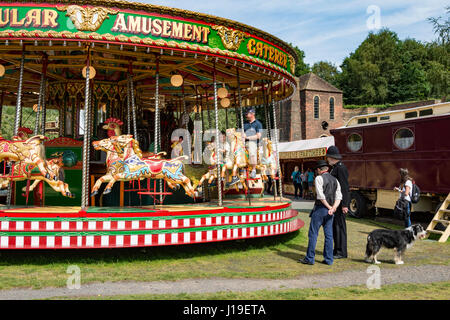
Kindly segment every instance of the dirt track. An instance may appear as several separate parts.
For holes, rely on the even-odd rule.
[[[25,289],[1,290],[0,295],[0,300],[37,299],[43,299],[57,297],[103,296],[141,294],[168,294],[191,293],[210,293],[224,291],[244,291],[270,290],[291,289],[344,287],[356,285],[366,285],[368,278],[374,274],[365,270],[350,271],[312,276],[304,276],[291,279],[279,280],[257,279],[190,279],[177,281],[129,282],[81,284],[81,289],[53,288],[46,288],[37,290]],[[417,266],[400,266],[393,268],[384,268],[380,265],[381,286],[385,285],[403,283],[426,283],[446,281],[450,281],[450,266],[429,265]]]

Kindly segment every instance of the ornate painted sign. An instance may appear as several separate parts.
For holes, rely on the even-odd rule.
[[[292,51],[282,48],[271,41],[242,30],[233,29],[222,25],[203,21],[201,13],[195,16],[200,20],[176,16],[172,16],[151,12],[119,9],[112,7],[96,7],[83,5],[69,4],[64,4],[53,3],[49,4],[43,3],[36,4],[32,3],[0,3],[0,38],[18,38],[80,40],[93,40],[141,45],[160,46],[166,48],[183,49],[240,59],[290,75],[295,68],[295,60],[292,55]]]
[[[322,157],[326,155],[326,148],[316,148],[318,149],[303,150],[299,151],[281,152],[280,151],[279,157],[280,155],[280,159],[300,159],[311,158]]]

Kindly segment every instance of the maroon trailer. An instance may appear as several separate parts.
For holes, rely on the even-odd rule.
[[[441,203],[450,192],[450,101],[433,105],[395,111],[378,113],[353,117],[345,126],[331,131],[335,139],[335,143],[343,155],[343,161],[349,170],[349,181],[351,192],[350,214],[356,217],[362,217],[371,207],[393,209],[399,194],[392,189],[400,184],[399,168],[407,168],[422,192],[420,201],[412,206],[412,211],[429,212],[434,213]]]

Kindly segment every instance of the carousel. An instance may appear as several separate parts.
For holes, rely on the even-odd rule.
[[[286,43],[258,29],[219,17],[166,7],[122,1],[58,1],[0,2],[0,192],[0,249],[49,249],[114,248],[188,244],[271,236],[292,232],[304,226],[289,200],[283,197],[278,144],[277,114],[284,102],[290,99],[296,90],[293,74],[297,57],[295,51]],[[254,162],[248,148],[250,137],[244,130],[245,110],[257,107],[263,116],[264,134],[259,137]],[[265,197],[264,188],[270,176],[280,193]]]

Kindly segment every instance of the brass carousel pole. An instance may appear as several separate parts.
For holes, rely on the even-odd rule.
[[[130,94],[132,113],[133,131],[135,140],[138,141],[137,123],[136,114],[136,109],[134,91],[133,79],[132,66],[130,62],[129,69],[129,74],[128,78],[129,84]]]
[[[223,205],[222,194],[222,187],[221,185],[222,183],[220,175],[220,165],[221,161],[220,156],[221,152],[219,152],[219,134],[218,111],[218,100],[217,91],[216,70],[216,66],[214,61],[213,81],[214,89],[214,95],[215,117],[215,128],[216,132],[215,137],[215,148],[217,156],[216,163],[217,173],[217,177],[218,199],[218,205],[221,206]]]
[[[38,106],[36,112],[35,128],[34,133],[35,135],[39,134],[40,114],[43,104],[46,78],[47,66],[48,58],[47,60],[47,55],[43,54],[43,62],[41,78],[40,84],[40,88],[38,100]]]
[[[84,210],[89,204],[89,192],[88,188],[89,172],[89,152],[90,146],[88,133],[89,129],[90,95],[90,45],[87,49],[86,71],[85,90],[85,101],[84,105],[85,109],[84,118],[84,127],[85,129],[83,141],[83,153],[82,176],[82,198],[81,209]]]
[[[154,128],[155,134],[155,140],[154,151],[156,155],[159,151],[160,143],[160,125],[159,112],[160,114],[159,107],[159,56],[157,56],[156,59],[156,72],[155,79],[156,83],[155,88],[155,130]],[[162,191],[162,184],[160,179],[159,181],[159,190],[160,194]],[[160,203],[162,203],[162,195],[161,193],[160,195]]]
[[[239,68],[237,67],[236,66],[237,78],[238,101],[240,109],[240,116],[241,132],[242,142],[245,149],[245,145],[244,126],[243,114],[242,101],[241,90],[240,83]],[[247,195],[249,203],[249,206],[251,206],[251,200],[249,184],[247,180],[246,179],[247,191]],[[246,174],[247,176],[248,169],[247,167],[246,170]]]
[[[186,117],[187,114],[187,120],[186,125],[185,123],[186,128],[184,128],[188,131],[187,140],[188,148],[188,152],[187,156],[189,157],[189,162],[190,164],[192,159],[191,156],[191,144],[190,140],[189,123],[190,118],[189,113],[187,113],[186,103],[185,99],[184,82],[183,80],[182,89],[182,99],[183,113],[183,117]]]
[[[46,75],[47,69],[47,63],[48,59],[47,55],[44,56],[43,67],[43,80],[42,84],[43,88],[41,100],[41,120],[40,127],[41,125],[41,130],[40,130],[42,135],[45,135],[46,112],[46,105],[47,79]]]
[[[24,69],[25,51],[25,46],[23,46],[19,72],[19,85],[17,95],[17,100],[16,109],[15,120],[13,136],[17,136],[18,134],[18,128],[19,130],[22,114],[22,100],[23,78]]]
[[[0,129],[2,124],[3,103],[4,105],[4,92],[3,90],[1,94],[0,109]]]
[[[17,136],[22,116],[22,100],[23,78],[24,69],[25,55],[25,46],[22,47],[22,52],[19,73],[19,85],[17,95],[17,99],[15,119],[14,126],[13,136]],[[7,202],[8,208],[11,204],[12,190],[11,186],[12,182],[12,179],[8,185],[7,194]],[[13,167],[14,169],[13,165],[10,170],[11,170],[10,175],[13,175]]]
[[[274,136],[275,139],[276,155],[278,171],[278,180],[280,199],[280,203],[282,200],[283,195],[282,188],[282,174],[280,164],[279,154],[278,141],[278,130],[276,112],[276,105],[275,98],[272,90],[272,96],[273,116]],[[273,90],[273,86],[271,89]]]
[[[130,89],[130,75],[128,72],[127,79],[127,134],[131,134],[131,99],[130,94],[131,96]]]

